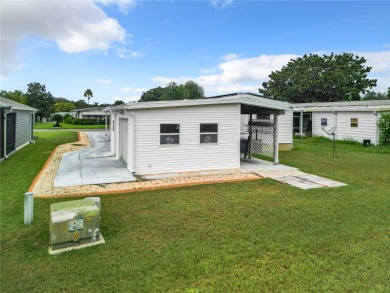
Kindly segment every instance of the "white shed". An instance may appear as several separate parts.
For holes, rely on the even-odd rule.
[[[322,128],[328,129],[332,127],[336,127],[336,139],[343,140],[354,140],[360,142],[364,140],[369,140],[373,144],[379,144],[379,130],[377,125],[380,117],[383,113],[390,112],[390,100],[369,100],[365,101],[336,102],[316,103],[293,104],[294,118],[293,127],[295,133],[311,132],[315,136],[328,136]]]
[[[269,99],[253,94],[233,94],[219,97],[195,100],[184,100],[152,102],[141,102],[109,107],[105,109],[111,116],[110,130],[111,140],[111,152],[125,163],[128,170],[138,175],[147,175],[163,173],[232,169],[240,169],[240,145],[242,125],[242,115],[252,116],[249,127],[253,134],[246,149],[249,155],[269,149],[260,138],[271,135],[267,132],[273,131],[273,143],[271,149],[275,164],[278,164],[278,118],[290,110],[290,104]],[[268,120],[260,123],[257,119],[256,115],[268,116]],[[292,145],[292,122],[290,118],[290,134],[291,140],[286,141]],[[288,124],[287,120],[280,125]]]
[[[37,109],[31,107],[2,97],[0,97],[0,160],[6,158],[14,152],[20,149],[33,141],[33,132],[34,116],[37,111]]]

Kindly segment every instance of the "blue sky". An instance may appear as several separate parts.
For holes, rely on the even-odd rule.
[[[137,100],[144,91],[160,85],[164,86],[171,81],[182,83],[191,78],[203,86],[207,96],[237,92],[257,92],[272,70],[278,70],[291,59],[310,53],[324,54],[350,52],[366,58],[368,65],[373,67],[370,77],[379,79],[376,91],[385,91],[390,84],[390,1],[238,1],[232,0],[174,1],[98,0],[1,0],[1,89],[26,91],[29,82],[41,82],[55,96],[74,100],[83,99],[83,93],[88,87],[95,93],[90,102],[111,103],[118,99],[129,101]]]

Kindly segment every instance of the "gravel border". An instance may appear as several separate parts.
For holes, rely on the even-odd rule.
[[[53,187],[54,179],[64,153],[73,151],[91,146],[88,136],[85,132],[79,132],[79,141],[58,146],[53,152],[47,161],[45,165],[32,184],[29,190],[34,193],[34,197],[40,198],[80,196],[91,195],[105,194],[126,193],[134,191],[151,189],[166,188],[181,186],[216,183],[223,182],[230,182],[246,180],[253,180],[260,179],[260,176],[252,173],[243,173],[238,171],[225,174],[213,174],[185,177],[177,177],[165,179],[107,184],[58,187]]]

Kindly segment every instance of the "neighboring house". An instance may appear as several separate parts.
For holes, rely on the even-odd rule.
[[[318,103],[311,103],[293,104],[294,109],[293,126],[293,132],[302,134],[308,132],[315,136],[324,136],[329,137],[323,130],[324,127],[326,131],[332,127],[336,127],[335,138],[341,140],[354,140],[360,142],[364,140],[370,140],[372,144],[378,144],[379,140],[379,130],[377,125],[380,117],[383,113],[390,112],[390,100],[368,100],[366,101],[334,102]]]
[[[88,108],[72,110],[70,111],[72,116],[73,116],[78,119],[97,119],[98,123],[100,121],[106,121],[106,118],[107,112],[104,112],[104,108],[106,107],[91,107],[93,108]]]
[[[33,141],[33,132],[34,116],[37,109],[16,102],[2,97],[0,97],[0,159],[2,159],[15,151],[16,151]]]
[[[141,102],[109,107],[104,110],[111,113],[110,133],[111,137],[111,152],[125,163],[128,170],[138,175],[145,175],[165,173],[231,169],[240,169],[240,146],[241,134],[243,128],[246,132],[248,127],[243,127],[242,115],[252,116],[252,122],[247,122],[252,130],[251,146],[249,155],[271,150],[274,163],[278,164],[278,135],[271,135],[281,133],[280,127],[286,127],[289,139],[286,138],[285,143],[292,144],[292,131],[291,118],[279,123],[279,116],[291,111],[290,104],[265,98],[252,94],[234,94],[225,96],[204,99],[151,102]],[[272,136],[271,145],[263,144],[262,138]],[[268,120],[257,121],[257,115],[268,118]]]

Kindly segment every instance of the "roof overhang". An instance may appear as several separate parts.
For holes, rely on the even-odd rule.
[[[312,108],[294,108],[293,111],[296,112],[385,112],[390,111],[390,107],[314,107]]]
[[[160,101],[154,102],[138,102],[104,108],[104,111],[116,111],[131,110],[154,109],[163,108],[186,107],[219,105],[234,104],[241,104],[245,111],[246,112],[253,111],[247,114],[265,113],[263,112],[268,111],[271,113],[282,113],[291,108],[291,104],[249,94],[242,94],[238,95],[218,98],[216,98],[189,100]]]

